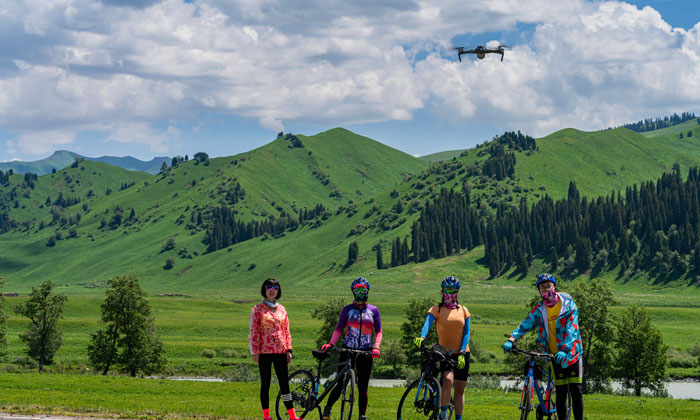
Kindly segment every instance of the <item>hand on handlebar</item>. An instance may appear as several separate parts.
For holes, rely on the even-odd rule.
[[[424,337],[415,337],[413,341],[416,346],[420,348],[424,340]]]
[[[381,353],[380,352],[379,348],[376,348],[376,347],[372,349],[372,357],[373,359],[377,359],[379,358]]]
[[[509,340],[508,340],[503,344],[502,348],[504,353],[509,353],[512,351],[513,347],[513,342]]]

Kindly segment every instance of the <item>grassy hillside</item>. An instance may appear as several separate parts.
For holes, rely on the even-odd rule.
[[[523,186],[534,189],[558,198],[564,196],[568,188],[569,181],[574,180],[583,195],[594,197],[607,194],[612,190],[623,190],[627,186],[645,180],[656,179],[664,172],[672,171],[674,163],[678,162],[682,173],[686,173],[688,167],[700,164],[700,138],[696,137],[700,132],[700,125],[693,129],[694,137],[681,139],[671,134],[647,137],[623,128],[606,131],[592,132],[583,132],[572,129],[562,130],[537,140],[538,151],[528,156],[522,155],[518,156],[519,162],[516,168],[516,174]]]
[[[350,208],[358,202],[399,184],[412,173],[419,173],[427,165],[418,159],[342,129],[336,129],[311,137],[299,136],[304,147],[291,147],[290,141],[280,138],[261,148],[236,156],[199,162],[189,160],[153,178],[140,174],[135,185],[120,191],[116,181],[111,194],[106,196],[104,187],[94,188],[95,196],[87,198],[86,190],[96,181],[73,182],[73,194],[83,197],[81,205],[65,209],[66,214],[75,211],[82,214],[79,223],[65,224],[55,221],[43,205],[49,189],[62,190],[69,177],[90,176],[96,179],[108,178],[92,168],[98,163],[86,162],[79,168],[69,168],[38,179],[34,190],[25,187],[29,197],[17,193],[18,209],[13,208],[8,199],[6,208],[11,218],[19,221],[27,219],[29,228],[3,234],[3,264],[0,270],[7,278],[7,290],[27,291],[28,286],[49,278],[71,290],[89,291],[114,275],[130,272],[137,273],[151,290],[166,292],[173,290],[202,291],[229,287],[242,274],[244,279],[255,278],[282,270],[283,274],[304,277],[311,272],[317,275],[336,260],[335,272],[343,265],[347,244],[337,245],[345,240],[353,222],[344,214],[321,223],[325,229],[305,227],[274,240],[266,236],[242,243],[230,249],[202,256],[206,249],[202,241],[205,231],[200,227],[186,229],[185,224],[207,205],[226,205],[225,193],[239,183],[245,190],[245,197],[233,206],[241,220],[261,220],[321,204],[334,214],[339,207]],[[51,247],[46,245],[57,229],[65,239],[71,228],[76,229],[77,237],[58,241]],[[14,175],[10,186],[0,187],[7,195],[21,183],[21,175]],[[178,246],[164,252],[162,244],[172,237]],[[164,270],[163,266],[167,257],[177,260],[173,270]],[[117,214],[122,214],[122,222],[114,227],[112,222]],[[130,185],[137,175],[119,177]],[[53,185],[53,180],[61,180],[65,184]],[[252,263],[260,267],[253,273]],[[84,204],[91,210],[81,210]]]
[[[516,205],[523,196],[532,201],[546,195],[563,198],[572,179],[583,195],[595,196],[658,176],[678,164],[683,172],[688,166],[700,164],[700,125],[694,137],[681,139],[671,134],[648,138],[625,129],[589,133],[568,129],[537,140],[537,152],[516,152],[516,176],[499,181],[481,174],[481,165],[490,156],[485,145],[448,160],[433,165],[343,129],[335,129],[313,136],[282,136],[263,147],[231,157],[184,162],[154,177],[118,170],[107,173],[108,166],[90,162],[39,178],[33,190],[16,174],[9,186],[0,186],[5,212],[24,227],[2,234],[0,270],[7,280],[6,291],[24,292],[44,279],[52,279],[69,293],[93,293],[110,276],[134,272],[151,293],[178,293],[209,297],[254,292],[260,279],[273,275],[303,287],[312,298],[318,285],[342,285],[353,276],[362,275],[399,285],[409,294],[420,293],[417,286],[448,271],[478,280],[488,278],[488,270],[483,264],[483,247],[438,261],[377,271],[374,248],[381,245],[385,262],[390,261],[392,240],[406,237],[424,205],[442,189],[470,187],[473,203],[485,218],[502,203]],[[266,234],[208,254],[204,242],[209,205],[232,207],[238,220],[276,220],[288,214],[296,218],[301,209],[323,205],[326,216],[276,235]],[[47,196],[54,201],[61,190],[65,197],[81,196],[81,204],[62,209],[63,219],[55,220],[45,202]],[[346,268],[348,244],[357,240],[360,252],[359,261]],[[246,194],[231,200],[230,194],[239,184]],[[170,237],[175,242],[170,250],[163,246]],[[82,214],[78,223],[72,223],[71,214]],[[62,239],[48,246],[58,231]],[[164,267],[168,258],[175,264],[170,270]],[[512,273],[506,273],[503,281],[512,283]],[[123,183],[134,186],[119,191]],[[533,272],[541,268],[534,262]],[[105,194],[109,184],[113,192]]]
[[[451,159],[457,157],[467,149],[461,149],[457,150],[453,150],[438,152],[423,156],[419,156],[420,159],[430,163],[435,163],[440,162]]]
[[[688,131],[697,128],[699,125],[697,119],[693,119],[683,123],[673,126],[651,131],[645,132],[640,134],[646,137],[652,137],[669,135],[673,135],[677,136],[682,132],[685,138]]]

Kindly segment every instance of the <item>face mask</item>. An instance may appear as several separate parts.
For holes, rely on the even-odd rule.
[[[443,305],[449,309],[453,309],[457,308],[457,299],[458,293],[446,293],[444,289],[442,292],[443,298]]]
[[[551,289],[540,293],[543,298],[545,303],[548,307],[552,307],[555,306],[558,300],[558,294],[557,296],[555,289]]]
[[[368,290],[365,288],[357,288],[353,290],[353,292],[354,298],[356,303],[365,303],[368,299]]]

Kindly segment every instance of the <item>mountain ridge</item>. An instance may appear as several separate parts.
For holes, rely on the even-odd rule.
[[[113,156],[87,157],[68,150],[56,150],[49,156],[45,158],[32,161],[20,161],[0,162],[0,170],[7,171],[10,169],[19,174],[32,173],[39,175],[45,175],[53,171],[62,169],[73,163],[76,158],[107,163],[111,165],[132,171],[139,171],[149,173],[153,175],[159,172],[163,163],[170,164],[172,158],[164,156],[155,157],[148,161],[144,161],[130,156],[125,156],[121,157]]]

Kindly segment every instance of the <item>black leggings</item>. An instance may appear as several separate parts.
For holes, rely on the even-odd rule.
[[[258,363],[259,367],[261,381],[260,394],[260,398],[262,409],[269,409],[269,391],[271,379],[271,367],[273,364],[278,380],[282,396],[290,394],[288,379],[288,373],[287,356],[285,352],[281,354],[260,354]],[[293,407],[293,401],[284,401],[285,408],[289,409]]]
[[[578,383],[571,383],[566,385],[560,385],[556,386],[556,404],[557,412],[562,413],[566,413],[567,392],[571,393],[573,418],[576,420],[583,420],[583,407],[582,384]],[[564,416],[558,416],[559,419],[564,420],[570,420]]]
[[[558,364],[554,363],[553,368],[555,376],[556,390],[556,406],[558,412],[566,412],[567,393],[571,393],[573,418],[576,420],[583,420],[583,405],[582,384],[583,372],[582,361],[580,358],[575,364],[562,369]],[[559,420],[570,420],[568,419],[558,415]]]
[[[339,363],[342,363],[352,356],[352,366],[356,373],[357,386],[359,395],[358,407],[359,411],[359,415],[365,415],[368,403],[368,386],[373,363],[373,359],[365,355],[355,356],[348,353],[341,353]],[[329,395],[326,405],[326,410],[333,406],[340,396],[342,391],[342,381],[339,381]],[[338,373],[344,368],[344,365],[339,367]]]

